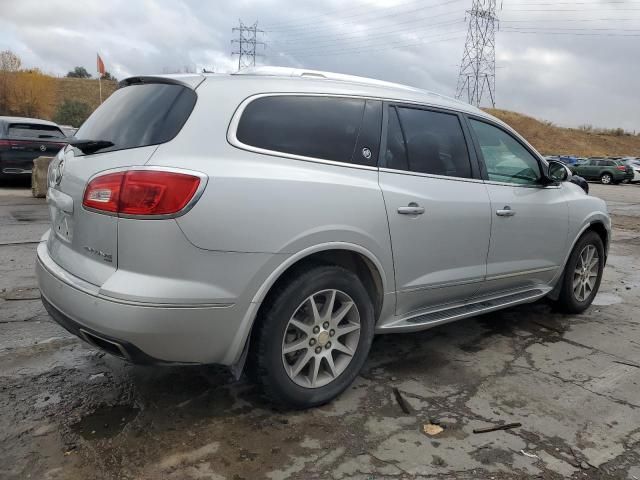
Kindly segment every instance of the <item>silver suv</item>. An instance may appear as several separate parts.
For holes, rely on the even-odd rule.
[[[563,311],[581,312],[591,304],[600,284],[610,238],[610,221],[604,201],[588,195],[573,182],[564,164],[545,161],[526,141],[504,123],[467,104],[418,89],[356,77],[287,69],[262,68],[235,75],[191,75],[130,78],[90,117],[50,165],[48,198],[53,226],[37,248],[37,271],[44,304],[54,320],[92,345],[135,363],[215,363],[230,366],[239,374],[245,365],[273,398],[294,407],[309,407],[330,401],[353,381],[365,362],[375,333],[410,332],[548,297]]]

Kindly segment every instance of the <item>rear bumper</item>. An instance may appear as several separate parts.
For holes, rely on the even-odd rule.
[[[14,176],[30,175],[32,171],[34,158],[25,158],[15,159],[8,157],[5,152],[0,158],[0,175],[5,177]]]
[[[66,329],[94,346],[114,355],[135,363],[147,364],[154,363],[213,363],[230,364],[241,352],[242,345],[235,347],[234,339],[247,311],[234,304],[195,306],[178,306],[124,301],[102,295],[97,287],[71,275],[55,263],[49,255],[46,243],[42,241],[37,250],[36,271],[44,305],[54,320]],[[235,352],[231,348],[240,350]]]

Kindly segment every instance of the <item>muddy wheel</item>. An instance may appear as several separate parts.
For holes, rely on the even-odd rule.
[[[280,288],[274,295],[259,319],[252,337],[251,366],[257,379],[269,396],[278,402],[294,408],[308,408],[326,403],[344,391],[354,380],[364,364],[372,342],[374,330],[374,310],[369,295],[359,279],[354,273],[338,266],[318,266],[301,274]]]
[[[556,304],[559,310],[568,313],[581,313],[590,306],[599,288],[604,268],[604,245],[599,235],[593,231],[589,231],[578,240],[567,263],[562,281],[563,282],[560,294]]]

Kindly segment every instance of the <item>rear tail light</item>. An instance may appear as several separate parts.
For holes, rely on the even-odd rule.
[[[11,146],[11,142],[7,140],[1,140],[0,138],[0,148],[3,147],[9,147]]]
[[[624,166],[617,166],[616,169],[620,171],[624,171],[622,172],[626,171],[626,167]]]
[[[197,175],[167,171],[147,169],[143,170],[131,170],[100,175],[89,182],[85,190],[82,206],[95,211],[127,216],[128,215],[148,217],[174,215],[183,210],[195,196],[204,179]]]

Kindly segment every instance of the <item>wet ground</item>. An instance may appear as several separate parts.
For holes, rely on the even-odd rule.
[[[40,302],[33,272],[36,242],[48,227],[45,202],[31,198],[23,185],[0,189],[0,479],[176,479],[451,478],[640,479],[640,186],[592,186],[592,193],[607,199],[614,214],[615,231],[605,278],[595,304],[582,316],[553,314],[545,303],[527,305],[414,334],[392,335],[377,338],[364,372],[344,395],[325,407],[303,412],[276,410],[248,381],[233,382],[226,370],[214,367],[135,367],[90,349],[50,320]],[[521,426],[507,430],[473,434],[474,429],[516,422]],[[406,414],[395,397],[394,387],[405,401]]]

